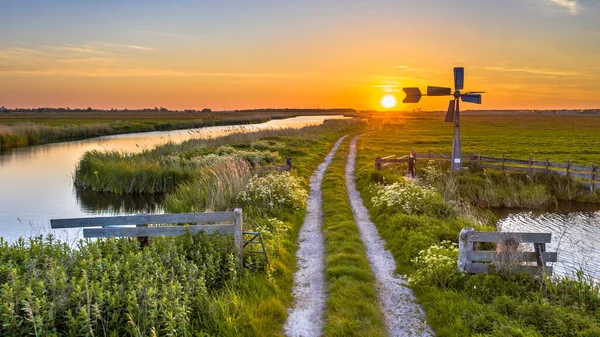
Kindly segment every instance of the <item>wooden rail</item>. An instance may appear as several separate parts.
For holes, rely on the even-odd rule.
[[[600,167],[592,163],[588,166],[572,164],[567,159],[564,163],[554,162],[550,162],[548,158],[543,161],[533,160],[531,156],[526,160],[506,158],[503,152],[502,157],[484,156],[480,153],[476,155],[472,154],[462,156],[462,162],[467,163],[489,169],[493,169],[522,172],[531,174],[536,173],[542,173],[549,174],[554,173],[576,179],[577,182],[589,188],[591,193],[600,188]],[[398,158],[397,156],[379,157],[375,160],[375,169],[381,170],[391,165],[408,162],[409,155]],[[450,155],[433,153],[430,151],[427,153],[414,153],[415,160],[450,161]]]
[[[163,236],[173,236],[182,235],[188,232],[195,234],[202,232],[209,234],[233,234],[235,248],[239,266],[243,266],[243,251],[244,245],[243,238],[242,209],[238,208],[231,212],[197,213],[167,214],[156,214],[152,215],[144,214],[129,216],[99,217],[63,219],[50,219],[52,229],[75,228],[83,228],[84,238],[114,237],[133,237],[142,238],[142,242],[148,242],[148,237]],[[193,224],[195,225],[177,226],[157,226],[149,227],[149,225],[176,224]],[[223,222],[230,222],[230,224],[219,224]],[[125,227],[134,225],[137,227]]]
[[[493,265],[499,268],[506,268],[512,271],[523,272],[531,274],[538,274],[542,272],[552,273],[552,267],[547,267],[546,262],[557,262],[557,252],[546,252],[546,243],[551,243],[551,233],[528,233],[506,232],[476,232],[471,228],[463,228],[460,233],[459,238],[459,246],[458,267],[459,271],[470,273],[486,273],[493,269]],[[486,243],[488,242],[496,243],[502,245],[502,249],[492,250],[478,250],[478,243]],[[519,251],[519,247],[520,243],[533,243],[534,247],[534,252]],[[513,251],[509,256],[509,262],[506,258],[507,254],[505,249],[512,249]],[[535,262],[536,266],[520,264],[523,262]]]

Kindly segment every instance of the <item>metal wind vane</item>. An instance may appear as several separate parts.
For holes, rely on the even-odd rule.
[[[481,92],[468,92],[462,93],[464,86],[464,67],[454,67],[454,93],[451,88],[444,87],[428,86],[426,95],[422,94],[419,88],[415,87],[403,88],[403,91],[407,94],[402,103],[418,103],[422,96],[455,96],[450,100],[447,113],[445,118],[445,122],[450,122],[454,123],[454,130],[452,150],[451,170],[456,171],[462,169],[461,158],[460,122],[459,100],[469,103],[481,104],[482,101]]]

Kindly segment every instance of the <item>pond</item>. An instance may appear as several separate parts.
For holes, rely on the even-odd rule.
[[[504,210],[496,212],[500,217],[497,227],[502,231],[531,232],[547,232],[552,233],[552,243],[547,244],[547,251],[558,251],[558,262],[554,263],[554,275],[573,277],[575,272],[581,270],[587,275],[593,278],[596,282],[600,282],[600,205],[579,203],[561,202],[556,209],[537,211],[526,211]]]
[[[271,121],[259,124],[228,126],[219,126],[182,130],[115,135],[77,141],[58,143],[15,149],[0,155],[0,234],[6,241],[13,242],[20,237],[52,233],[62,240],[73,242],[81,238],[81,229],[73,230],[51,231],[49,220],[55,218],[87,217],[92,216],[134,214],[142,212],[160,213],[161,196],[117,196],[76,190],[73,186],[73,175],[80,158],[88,150],[113,150],[131,152],[139,152],[167,142],[180,142],[193,138],[217,137],[237,132],[249,132],[263,129],[294,128],[321,124],[327,119],[340,119],[345,117],[338,115],[321,116],[305,116]]]

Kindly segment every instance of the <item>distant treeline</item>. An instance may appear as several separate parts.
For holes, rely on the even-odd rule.
[[[41,107],[39,108],[30,108],[0,109],[0,112],[40,113],[49,112],[119,112],[198,112],[202,112],[206,113],[213,112],[211,108],[206,108],[199,110],[192,109],[178,110],[171,110],[164,107],[160,107],[137,109],[97,109],[89,107],[85,108],[65,108],[61,107],[57,108],[49,107]],[[357,110],[349,108],[341,108],[321,109],[315,108],[311,109],[295,108],[266,108],[264,109],[253,109],[231,110],[221,111],[224,112],[250,112],[254,113],[258,112],[273,113],[277,112],[294,113],[319,112],[328,113],[353,113]]]
[[[357,110],[350,108],[322,108],[324,109],[318,108],[264,108],[260,109],[252,109],[232,110],[229,111],[236,112],[286,112],[293,113],[314,112],[324,112],[347,113],[353,113]]]

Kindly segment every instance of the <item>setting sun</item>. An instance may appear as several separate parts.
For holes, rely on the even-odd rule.
[[[381,106],[387,109],[395,107],[397,103],[396,98],[392,95],[389,94],[384,96],[383,97],[380,102]]]

